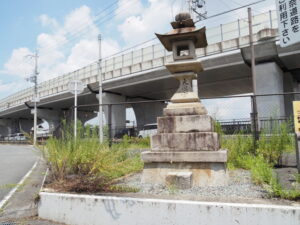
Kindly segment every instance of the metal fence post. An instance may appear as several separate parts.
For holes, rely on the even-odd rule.
[[[220,24],[220,28],[221,36],[221,43],[223,40],[223,26],[224,25]]]
[[[300,145],[299,147],[300,143],[300,133],[295,133],[295,144],[296,156],[297,168],[299,175],[300,173]]]
[[[270,9],[269,13],[270,25],[271,30],[273,28],[272,15],[272,11]]]
[[[108,133],[109,147],[113,146],[112,145],[112,106],[110,103],[108,106]]]
[[[238,19],[238,37],[241,37],[240,22],[240,19]]]
[[[251,116],[251,122],[253,138],[254,148],[255,150],[257,146],[256,147],[256,142],[259,138],[258,121],[257,109],[256,106],[257,106],[256,101],[256,97],[257,96],[253,95],[251,97],[251,109],[252,107]]]
[[[132,66],[134,62],[133,51],[131,51],[131,64]]]

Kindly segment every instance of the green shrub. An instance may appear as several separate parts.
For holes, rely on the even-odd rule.
[[[253,154],[253,144],[252,137],[239,135],[234,136],[236,137],[224,139],[223,140],[222,148],[226,148],[229,150],[228,155],[228,162],[227,164],[229,169],[240,168],[246,169],[251,171],[251,176],[253,183],[258,185],[262,185],[268,193],[270,197],[276,197],[280,198],[293,200],[300,199],[300,189],[284,190],[278,181],[273,172],[273,164],[268,161],[263,153]],[[270,145],[268,142],[266,146]]]
[[[223,136],[222,141],[221,139],[222,147],[223,149],[227,149],[228,151],[228,160],[227,165],[229,169],[240,168],[249,169],[249,167],[247,164],[247,157],[253,154],[254,151],[253,140],[252,136],[250,136],[238,134],[238,135],[227,136]]]
[[[260,138],[257,145],[258,146],[257,153],[258,154],[263,156],[269,163],[273,164],[277,164],[283,152],[289,152],[294,150],[295,146],[294,137],[292,133],[290,122],[284,122],[279,125],[275,125],[271,131],[271,132],[262,131],[260,135]]]
[[[76,139],[74,139],[72,126],[65,126],[63,132],[61,139],[51,138],[47,141],[46,148],[46,157],[50,165],[53,179],[58,181],[62,180],[71,175],[76,175],[80,177],[85,177],[86,180],[102,181],[102,185],[108,184],[111,180],[127,174],[139,171],[143,168],[143,164],[140,158],[140,153],[128,150],[129,144],[127,143],[120,146],[114,146],[110,149],[107,143],[100,144],[97,136],[97,132],[89,126],[84,128],[79,122],[78,127],[78,135]]]

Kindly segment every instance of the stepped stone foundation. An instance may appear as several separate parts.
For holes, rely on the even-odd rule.
[[[142,179],[142,183],[155,183],[160,184],[173,185],[178,188],[183,189],[198,186],[222,186],[227,184],[226,164],[227,160],[227,151],[220,149],[219,135],[214,132],[213,121],[211,117],[207,115],[197,115],[194,109],[189,109],[188,112],[195,112],[196,115],[183,115],[177,116],[176,111],[173,116],[166,108],[163,113],[167,116],[158,118],[158,134],[151,136],[151,151],[143,152],[142,158],[145,164]]]

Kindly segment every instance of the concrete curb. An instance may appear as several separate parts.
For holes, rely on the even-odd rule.
[[[40,159],[40,157],[34,164],[30,170],[26,173],[16,186],[8,193],[0,203],[0,208],[1,210],[4,205],[5,207],[5,205],[8,201],[18,189],[25,181],[31,174],[32,172],[36,167]]]
[[[174,200],[148,199],[120,197],[84,195],[52,193],[40,192],[41,199],[38,211],[41,218],[72,225],[119,225],[123,224],[138,225],[187,225],[185,224],[194,225],[231,225],[235,224],[250,225],[280,225],[284,224],[295,225],[299,225],[300,211],[300,207],[296,206],[274,205],[229,203]]]

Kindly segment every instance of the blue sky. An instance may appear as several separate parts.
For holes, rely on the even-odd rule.
[[[183,1],[179,0],[123,0],[115,1],[93,0],[0,0],[0,26],[2,31],[0,37],[0,99],[30,85],[24,80],[33,72],[33,62],[25,56],[34,52],[37,47],[40,55],[39,61],[40,71],[39,81],[43,81],[87,65],[97,59],[97,35],[100,31],[103,36],[103,55],[106,56],[154,37],[154,32],[167,32],[170,28],[171,13],[175,14],[180,8],[184,7]],[[207,0],[207,6],[208,16],[247,4],[257,0]],[[215,26],[221,23],[235,20],[240,17],[246,17],[247,8],[206,21],[205,26]],[[266,0],[265,2],[253,6],[255,14],[274,8],[274,0]],[[107,11],[100,13],[99,12],[115,2],[115,4]]]

